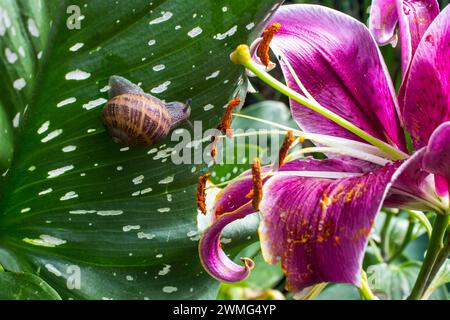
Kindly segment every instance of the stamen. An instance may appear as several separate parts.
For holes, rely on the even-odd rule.
[[[207,212],[206,207],[206,184],[211,175],[210,173],[206,173],[205,175],[199,177],[198,182],[196,194],[197,198],[196,202],[199,210],[202,214],[206,215]]]
[[[278,162],[277,166],[275,167],[280,167],[284,164],[289,151],[291,147],[295,141],[295,137],[292,132],[293,131],[288,131],[286,134],[285,138],[281,147],[279,151]]]
[[[214,161],[214,163],[217,155],[217,145],[220,139],[220,137],[218,136],[213,136],[211,139],[211,152],[210,154]]]
[[[392,162],[388,160],[371,154],[366,153],[356,150],[350,149],[343,147],[336,148],[324,147],[312,147],[310,148],[305,148],[297,151],[286,157],[286,161],[290,161],[298,159],[303,158],[304,154],[313,153],[335,154],[351,156],[351,157],[373,163],[382,166]]]
[[[300,177],[316,178],[333,179],[339,179],[346,178],[357,177],[362,175],[362,173],[337,172],[321,171],[279,171],[273,173],[272,176],[280,176],[293,177],[291,176]]]
[[[230,128],[231,124],[232,117],[234,109],[238,106],[241,102],[240,98],[235,98],[229,102],[227,106],[226,111],[220,123],[217,128],[217,129],[231,138],[233,134],[233,130]]]
[[[262,39],[257,51],[257,55],[260,59],[263,64],[267,67],[269,66],[270,62],[269,50],[270,44],[276,32],[277,33],[280,29],[281,25],[278,23],[274,23],[270,26],[265,30],[264,30]]]
[[[369,144],[348,139],[339,137],[325,135],[319,134],[308,133],[297,130],[287,126],[281,125],[272,121],[246,115],[240,114],[233,114],[233,116],[247,119],[270,125],[276,128],[287,131],[291,130],[296,135],[300,136],[304,140],[309,140],[323,145],[332,147],[341,146],[353,149],[367,153],[375,155],[380,157],[389,158],[389,155],[384,152],[378,148]]]
[[[241,102],[240,98],[235,98],[229,102],[226,109],[225,113],[221,121],[217,127],[217,130],[221,131],[222,133],[227,135],[230,138],[234,137],[233,136],[233,130],[231,127],[230,128],[234,109],[241,103]],[[220,140],[220,136],[216,135],[211,138],[212,146],[211,153],[211,157],[215,160],[217,153],[217,145]]]
[[[253,197],[252,204],[254,209],[258,211],[259,211],[259,206],[261,202],[262,198],[262,193],[263,185],[261,175],[261,167],[260,160],[256,159],[252,165],[252,169],[253,191]]]

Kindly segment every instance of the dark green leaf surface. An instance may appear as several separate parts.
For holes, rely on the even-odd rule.
[[[228,56],[236,45],[252,41],[277,1],[224,1],[202,0],[67,1],[49,2],[56,6],[41,11],[30,5],[42,2],[11,1],[7,11],[19,30],[25,29],[28,17],[41,12],[48,14],[34,18],[41,35],[46,36],[46,27],[52,23],[48,44],[44,49],[39,70],[34,56],[47,40],[23,35],[8,35],[8,45],[22,46],[27,54],[10,66],[3,60],[1,68],[9,67],[2,80],[8,93],[2,103],[11,120],[28,105],[27,111],[21,115],[12,167],[0,182],[0,262],[7,269],[37,273],[64,297],[141,299],[146,298],[215,298],[218,284],[204,273],[197,256],[197,230],[194,192],[197,176],[206,169],[201,163],[174,166],[170,157],[175,143],[168,139],[150,148],[136,147],[127,148],[114,144],[102,126],[100,114],[107,95],[107,83],[110,76],[117,74],[141,85],[144,90],[168,101],[193,99],[192,121],[202,121],[203,130],[216,126],[226,103],[232,96],[246,94],[242,68],[230,64]],[[80,29],[69,29],[67,23],[73,16],[66,11],[70,4],[80,7]],[[80,268],[81,286],[75,289],[66,284],[74,268]],[[16,90],[10,82],[22,74],[27,75],[27,85],[21,90]]]
[[[0,272],[0,300],[59,300],[60,298],[57,292],[44,281],[35,275],[31,274],[8,272]]]

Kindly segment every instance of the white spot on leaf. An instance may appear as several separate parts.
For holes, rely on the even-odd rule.
[[[87,104],[83,104],[83,108],[87,110],[90,110],[99,106],[107,102],[107,100],[103,98],[99,98],[88,102]]]
[[[166,293],[172,293],[178,291],[178,288],[176,287],[170,286],[166,286],[164,287],[163,287],[162,291]]]
[[[97,215],[104,216],[113,216],[122,215],[123,213],[123,211],[121,210],[105,210],[103,211],[97,211]]]
[[[65,75],[65,79],[68,80],[76,80],[78,81],[88,79],[91,75],[90,73],[77,69],[76,70],[69,72]]]
[[[69,97],[71,98],[68,98],[59,102],[57,105],[58,108],[62,107],[69,104],[76,102],[78,100],[74,97]]]
[[[164,12],[161,17],[155,19],[150,21],[149,23],[150,25],[154,24],[158,24],[166,21],[170,19],[173,15],[174,14],[168,11],[166,12]]]
[[[18,128],[20,123],[20,115],[21,115],[19,111],[15,116],[13,120],[13,126],[14,128]]]
[[[46,189],[38,193],[39,196],[41,196],[52,192],[54,190],[51,188],[47,188],[49,189]]]
[[[156,72],[161,71],[165,69],[165,65],[163,64],[157,64],[159,65],[155,65],[152,69]]]
[[[201,34],[203,30],[202,29],[202,28],[198,27],[198,26],[194,28],[188,32],[188,36],[192,38],[193,38]]]
[[[213,38],[217,40],[224,40],[224,39],[233,35],[236,33],[238,27],[239,26],[235,25],[227,31],[223,33],[216,34]]]
[[[65,147],[61,150],[65,153],[72,152],[76,150],[77,148],[77,147],[73,145],[70,145]]]
[[[39,239],[33,239],[27,238],[21,239],[25,242],[33,245],[47,247],[54,247],[67,243],[67,241],[65,240],[60,239],[53,236],[43,234],[42,236],[41,234]]]
[[[39,33],[40,34],[37,26],[34,20],[30,18],[29,18],[27,22],[27,24],[28,30],[33,37],[39,37]]]
[[[160,180],[159,183],[160,184],[168,184],[173,182],[174,180],[174,175],[170,176],[169,176],[164,179]]]
[[[17,54],[12,51],[8,48],[6,48],[5,51],[5,55],[8,62],[12,64],[16,62],[18,58]]]
[[[151,88],[151,93],[152,93],[156,94],[161,93],[167,90],[168,87],[171,83],[171,81],[167,81],[162,84],[152,89]]]
[[[84,46],[84,43],[78,43],[74,44],[72,47],[71,46],[69,50],[73,52],[77,51],[78,50]]]
[[[37,131],[38,134],[41,134],[47,131],[49,127],[50,123],[50,121],[46,121],[46,123],[45,121]]]
[[[66,172],[71,170],[75,168],[74,167],[73,165],[69,165],[53,170],[52,170],[48,172],[48,176],[47,178],[49,179],[57,177],[65,173]]]
[[[20,79],[16,79],[13,83],[13,86],[15,89],[20,91],[21,90],[26,86],[26,82],[25,79],[21,78],[18,78]]]
[[[69,191],[71,192],[68,192],[63,196],[60,198],[60,201],[65,201],[79,197],[77,196],[79,195],[75,192],[73,191]]]
[[[214,78],[216,78],[220,73],[219,69],[218,71],[213,72],[213,73],[205,78],[207,80]]]
[[[51,132],[45,137],[42,140],[41,138],[41,142],[45,143],[57,137],[61,134],[62,134],[63,130],[62,129],[58,129]]]
[[[125,225],[127,226],[123,226],[123,228],[122,228],[124,232],[128,232],[132,230],[139,230],[141,228],[140,225]]]

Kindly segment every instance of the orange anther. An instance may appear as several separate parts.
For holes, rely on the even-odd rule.
[[[277,33],[280,29],[281,25],[278,23],[273,23],[265,30],[264,30],[261,42],[257,50],[257,55],[260,59],[263,64],[267,67],[269,66],[270,62],[269,50],[270,44],[273,38],[275,33]]]
[[[293,131],[289,131],[287,132],[282,145],[279,151],[279,156],[278,158],[280,168],[285,162],[286,157],[292,145],[295,141],[295,138],[292,132]]]
[[[252,203],[254,209],[259,211],[259,207],[262,200],[263,180],[262,182],[261,171],[261,166],[260,161],[259,159],[255,159],[254,163],[252,165],[252,172],[253,190],[252,194],[253,198]]]
[[[198,208],[201,212],[205,215],[207,211],[206,208],[206,184],[211,175],[210,173],[206,173],[205,175],[199,177],[198,182],[196,194],[197,198],[196,200]]]

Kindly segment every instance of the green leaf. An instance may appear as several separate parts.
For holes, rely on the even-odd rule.
[[[52,26],[47,40],[11,35],[8,45],[22,46],[27,54],[8,69],[8,79],[1,79],[8,93],[1,101],[9,118],[24,110],[15,139],[14,159],[10,169],[0,182],[0,262],[7,270],[24,271],[38,274],[65,298],[120,298],[124,299],[155,298],[215,298],[219,284],[206,275],[198,260],[195,191],[197,177],[207,169],[204,163],[173,165],[170,156],[177,142],[168,138],[155,146],[126,148],[114,144],[103,128],[100,114],[107,95],[106,85],[110,76],[117,74],[141,85],[143,89],[166,101],[182,101],[193,98],[191,121],[201,121],[205,130],[216,126],[223,111],[222,106],[232,97],[246,94],[243,69],[229,63],[229,54],[239,43],[250,43],[261,31],[264,21],[275,8],[276,1],[217,1],[213,0],[187,1],[181,0],[57,1],[9,1],[7,11],[17,30],[26,30],[27,16],[34,16],[41,35],[46,36],[46,26]],[[31,76],[22,91],[15,90],[11,81],[22,73]],[[80,286],[67,286],[68,281],[79,270]],[[50,5],[38,20],[35,5]],[[31,58],[46,43],[40,64]],[[238,240],[232,242],[233,248],[240,248],[247,239],[239,234]]]
[[[282,102],[267,100],[253,104],[242,110],[241,114],[261,119],[272,121],[276,118],[276,123],[282,125],[289,126],[293,128],[298,128],[298,126],[292,118],[289,108]],[[249,129],[260,130],[280,130],[275,127],[269,124],[262,123],[247,119],[243,118],[236,118],[232,124],[232,128],[245,130]],[[281,140],[285,137],[281,136]]]
[[[57,292],[44,281],[40,278],[32,274],[8,272],[0,272],[0,300],[59,300],[61,299]]]
[[[2,107],[0,102],[0,174],[9,167],[12,160],[13,152],[13,135],[9,117],[8,116]]]
[[[9,167],[12,159],[14,135],[12,130],[17,131],[25,108],[29,102],[33,89],[35,76],[38,65],[38,61],[47,40],[50,25],[47,15],[47,3],[42,0],[7,0],[0,5],[0,38],[0,50],[2,58],[0,60],[0,89],[2,93],[0,99],[0,174]]]
[[[428,289],[424,295],[426,297],[431,296],[431,298],[437,299],[448,300],[449,296],[446,286],[450,281],[450,260],[447,259],[443,265]]]
[[[361,300],[360,295],[357,288],[355,286],[348,284],[329,284],[317,298],[317,300]]]
[[[415,282],[419,272],[421,264],[418,262],[407,262],[399,265],[387,264],[383,263],[369,267],[367,271],[370,286],[379,297],[391,300],[402,300],[408,297]],[[431,298],[447,297],[447,293],[445,287],[441,287]]]
[[[386,230],[386,235],[384,239],[381,239],[381,235],[387,215],[386,211],[381,211],[375,221],[374,231],[372,235],[373,239],[382,244],[383,248],[386,253],[386,258],[389,258],[396,253],[401,247],[405,239],[411,219],[404,213],[395,214],[390,212],[390,222]],[[420,223],[416,222],[410,242],[407,245],[404,251],[400,256],[403,260],[419,260],[423,259],[423,255],[426,248],[427,247],[422,245],[423,241],[427,239],[426,230]]]

